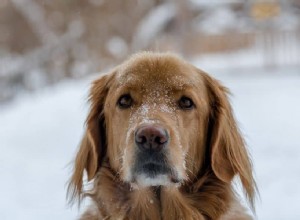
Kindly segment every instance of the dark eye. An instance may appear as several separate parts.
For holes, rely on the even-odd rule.
[[[125,94],[127,95],[122,95],[119,99],[117,103],[117,105],[121,108],[125,109],[126,108],[130,108],[132,106],[133,102],[133,100],[129,94]]]
[[[184,96],[182,97],[181,98],[178,103],[180,108],[185,110],[190,109],[192,109],[194,107],[194,103],[193,102],[190,98]]]

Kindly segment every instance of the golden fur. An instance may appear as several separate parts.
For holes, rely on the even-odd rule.
[[[93,82],[90,94],[91,107],[87,120],[87,129],[76,157],[74,171],[70,181],[69,192],[71,199],[79,198],[80,200],[85,196],[92,198],[93,204],[81,217],[82,220],[110,219],[143,220],[197,219],[204,220],[252,219],[238,202],[231,185],[234,175],[239,176],[249,203],[253,207],[256,186],[252,174],[252,166],[243,140],[236,124],[227,96],[228,90],[207,74],[172,54],[144,52],[133,56],[108,74]],[[168,147],[167,162],[178,176],[181,181],[178,185],[167,180],[166,184],[147,186],[134,181],[132,170],[135,158],[134,130],[140,125],[147,123],[158,123],[166,128],[170,136],[170,142]],[[120,96],[129,92],[135,103],[128,109],[120,109],[116,104]],[[191,97],[196,107],[189,110],[178,109],[177,102],[182,96]],[[93,181],[93,188],[86,192],[83,188],[83,176],[86,171],[88,181]]]

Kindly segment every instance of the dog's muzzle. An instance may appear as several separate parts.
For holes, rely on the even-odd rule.
[[[146,185],[164,185],[168,182],[176,182],[174,177],[174,173],[169,165],[167,155],[168,153],[169,135],[166,129],[159,125],[150,125],[146,124],[141,126],[136,129],[135,134],[136,158],[133,171],[134,173],[135,179],[139,179],[143,178],[142,182],[147,178]]]

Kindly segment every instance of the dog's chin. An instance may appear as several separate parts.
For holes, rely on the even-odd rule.
[[[140,162],[135,165],[130,172],[124,172],[124,174],[128,174],[123,176],[123,181],[128,183],[134,188],[141,188],[150,187],[165,186],[176,187],[180,185],[184,179],[180,172],[175,169],[167,164],[160,163],[155,161],[150,163],[144,163]]]
[[[181,181],[178,179],[174,177],[173,177],[169,174],[164,174],[150,175],[142,173],[137,175],[136,175],[133,182],[132,181],[133,185],[137,186],[137,188],[142,188],[154,186],[169,186],[169,187],[173,186],[177,187],[179,186]]]

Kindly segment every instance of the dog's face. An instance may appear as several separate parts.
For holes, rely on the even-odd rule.
[[[238,174],[249,198],[253,198],[255,184],[252,176],[251,165],[244,143],[236,124],[227,96],[227,89],[207,74],[175,56],[168,54],[145,53],[136,55],[121,65],[117,67],[109,74],[102,77],[94,82],[90,94],[91,109],[87,119],[87,129],[76,157],[74,171],[70,184],[73,196],[82,194],[82,178],[85,170],[89,180],[93,180],[97,172],[101,172],[101,166],[105,163],[122,181],[138,187],[157,186],[176,186],[182,183],[192,184],[201,177],[201,171],[212,173],[218,178],[224,182],[230,183],[236,173]]]
[[[203,80],[198,72],[185,62],[175,62],[171,59],[159,60],[140,59],[128,64],[118,69],[114,74],[112,82],[104,104],[104,115],[106,123],[107,147],[107,155],[113,169],[119,171],[122,179],[127,182],[134,183],[140,186],[176,184],[188,179],[189,174],[195,173],[194,169],[200,165],[205,147],[205,141],[208,112],[207,94]]]

